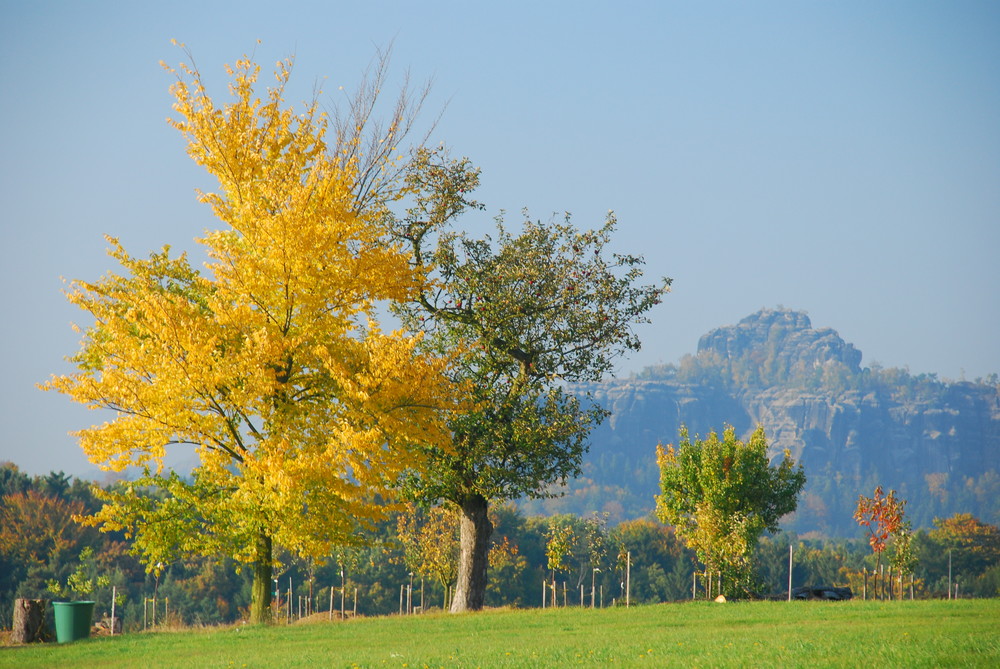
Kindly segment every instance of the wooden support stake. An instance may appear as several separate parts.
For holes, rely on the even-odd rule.
[[[631,554],[629,550],[627,554],[626,587],[626,608],[630,607],[630,583],[631,561]]]
[[[792,598],[792,582],[793,560],[793,547],[791,542],[789,546],[788,579],[788,601],[791,602]]]

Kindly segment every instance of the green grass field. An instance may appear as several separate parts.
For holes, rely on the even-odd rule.
[[[528,667],[601,666],[648,667],[725,667],[792,666],[895,667],[1000,666],[1000,600],[975,600],[896,602],[817,602],[687,603],[610,609],[498,610],[458,616],[445,614],[361,619],[340,623],[319,622],[270,627],[238,627],[150,633],[90,639],[60,646],[54,644],[0,648],[0,667],[176,667],[186,669],[206,667]]]

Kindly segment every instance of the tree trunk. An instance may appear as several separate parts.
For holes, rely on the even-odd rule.
[[[460,556],[457,585],[451,608],[452,613],[480,610],[484,604],[487,576],[489,543],[493,528],[488,515],[488,501],[482,495],[474,494],[463,499],[461,506],[460,529]]]
[[[46,600],[19,598],[15,600],[13,618],[11,642],[21,644],[30,643],[43,640],[46,635],[45,614],[45,608]]]
[[[258,536],[257,543],[257,558],[253,568],[253,578],[251,600],[250,623],[255,624],[266,624],[272,622],[271,599],[272,567],[272,538],[262,530]]]

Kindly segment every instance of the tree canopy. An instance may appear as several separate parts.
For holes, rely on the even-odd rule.
[[[407,179],[410,208],[394,222],[397,236],[412,250],[414,266],[434,279],[411,303],[396,303],[407,326],[426,332],[425,346],[433,355],[458,354],[448,372],[453,381],[468,386],[472,402],[449,421],[451,444],[434,451],[430,467],[414,477],[412,492],[427,503],[445,499],[462,509],[462,557],[454,610],[481,608],[486,581],[490,502],[545,495],[548,486],[578,474],[589,431],[605,417],[604,408],[566,392],[565,382],[599,379],[612,369],[616,356],[641,346],[633,328],[660,299],[671,281],[641,285],[643,259],[638,256],[614,253],[609,249],[617,222],[612,212],[596,230],[579,230],[569,220],[545,223],[525,217],[519,232],[510,231],[499,217],[494,234],[477,237],[451,229],[452,222],[466,210],[481,208],[469,195],[479,183],[479,172],[467,159],[451,160],[443,152],[423,151],[416,155]]]
[[[255,567],[252,619],[267,620],[275,544],[299,556],[327,557],[333,545],[351,542],[355,523],[382,517],[376,496],[388,499],[401,472],[421,470],[426,446],[448,451],[450,441],[443,413],[456,407],[457,387],[444,373],[448,358],[417,349],[420,335],[381,331],[376,316],[379,303],[413,301],[424,291],[425,269],[411,263],[407,249],[391,240],[376,186],[381,165],[362,162],[341,135],[328,146],[328,122],[315,100],[299,113],[284,105],[284,92],[291,73],[291,60],[276,65],[276,82],[261,99],[256,92],[260,68],[245,56],[229,69],[232,101],[218,106],[206,92],[200,72],[182,65],[172,90],[177,118],[170,123],[186,137],[188,154],[218,180],[218,192],[199,193],[223,225],[199,239],[210,259],[203,273],[167,247],[145,259],[132,258],[116,239],[109,237],[110,253],[122,269],[93,282],[73,281],[67,298],[94,318],[73,361],[76,372],[52,378],[46,386],[88,406],[113,412],[108,421],[76,433],[88,458],[105,469],[144,468],[141,478],[101,494],[107,503],[89,522],[130,533],[148,565],[167,562],[181,554],[225,554]],[[195,446],[200,462],[189,478],[163,469],[163,455],[180,443]],[[386,168],[396,158],[389,149],[378,158]],[[162,494],[142,494],[150,486]]]
[[[704,439],[690,439],[686,429],[681,429],[678,446],[657,447],[661,494],[657,496],[657,515],[662,521],[675,527],[676,534],[683,539],[710,571],[720,573],[731,592],[745,591],[750,587],[752,575],[750,558],[760,536],[764,531],[777,531],[780,517],[795,510],[798,494],[806,482],[805,475],[786,450],[777,466],[769,463],[767,442],[763,427],[758,427],[746,443],[738,439],[732,426],[726,426],[721,440],[714,431]]]

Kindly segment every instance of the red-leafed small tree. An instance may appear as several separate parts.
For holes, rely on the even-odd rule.
[[[890,538],[901,532],[906,526],[904,519],[904,509],[906,501],[896,497],[896,492],[892,489],[885,495],[882,486],[877,486],[871,498],[859,495],[857,506],[854,517],[858,524],[867,529],[869,542],[876,556],[875,574],[877,579],[882,555]]]

